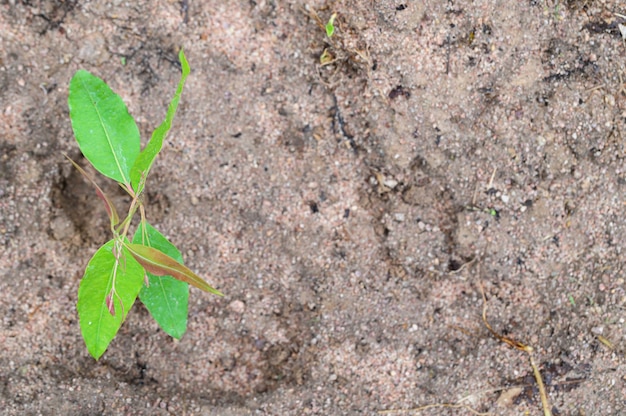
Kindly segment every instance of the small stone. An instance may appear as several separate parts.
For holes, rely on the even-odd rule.
[[[193,206],[194,206],[198,205],[199,201],[199,200],[196,196],[192,196],[190,201]]]
[[[83,61],[92,65],[100,65],[109,59],[109,54],[107,50],[106,41],[103,35],[98,32],[94,32],[81,39],[81,47],[78,52],[78,57]]]
[[[221,365],[225,371],[231,371],[235,368],[236,364],[236,360],[233,356],[229,354],[224,354],[226,355],[221,356],[219,360]]]
[[[386,178],[383,182],[383,184],[387,187],[391,189],[393,189],[398,185],[398,181],[392,178]]]
[[[71,220],[64,216],[58,216],[53,219],[50,224],[50,228],[53,238],[59,241],[65,240],[71,238],[75,234],[75,230],[74,225]]]
[[[607,94],[605,97],[605,103],[611,107],[614,107],[616,103],[615,97],[612,95],[611,94]]]
[[[405,214],[403,213],[395,213],[394,216],[394,220],[398,222],[403,222],[405,219]]]
[[[233,312],[239,314],[243,314],[245,311],[245,304],[243,301],[239,300],[234,300],[228,305],[228,309],[229,309]]]

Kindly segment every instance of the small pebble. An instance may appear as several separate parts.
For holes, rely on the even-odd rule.
[[[398,184],[398,183],[399,182],[392,178],[388,178],[383,181],[383,184],[387,187],[391,189],[395,188]]]
[[[245,310],[245,304],[243,301],[239,300],[234,300],[228,305],[228,309],[229,309],[233,312],[239,314],[243,314]]]

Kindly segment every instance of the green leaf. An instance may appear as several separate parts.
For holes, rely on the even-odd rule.
[[[90,261],[79,286],[77,307],[81,331],[88,350],[96,360],[103,354],[119,329],[127,314],[131,309],[143,283],[144,271],[141,266],[126,249],[122,248],[119,263],[113,253],[115,241],[111,240],[98,249]],[[107,297],[112,294],[109,302],[113,301],[115,316],[111,313],[107,304]],[[113,295],[112,293],[114,280],[115,284]]]
[[[325,26],[326,33],[329,38],[333,36],[335,29],[334,22],[338,14],[334,13],[333,13]]]
[[[147,273],[149,286],[144,285],[139,294],[140,299],[163,331],[179,340],[185,332],[187,324],[189,288],[188,284],[169,275],[163,276],[157,276],[151,273]],[[133,243],[152,247],[166,254],[178,262],[182,264],[183,260],[180,251],[152,226],[146,222],[142,222],[134,235]]]
[[[81,151],[85,156],[100,173],[130,187],[130,170],[140,151],[140,134],[135,122],[121,98],[110,89],[104,81],[84,70],[78,70],[70,82],[68,102],[72,127]]]
[[[182,68],[182,74],[176,92],[169,105],[165,119],[154,131],[150,140],[133,165],[131,172],[131,180],[132,186],[136,193],[140,193],[143,186],[139,184],[142,182],[142,178],[146,178],[156,157],[162,148],[163,141],[170,129],[177,109],[186,79],[190,72],[190,68],[182,49],[180,50],[179,57]]]
[[[218,295],[223,297],[223,294],[211,286],[189,269],[169,256],[154,248],[138,244],[127,243],[125,246],[139,263],[143,266],[146,271],[155,275],[160,276],[170,275],[177,279],[188,283],[204,291]]]

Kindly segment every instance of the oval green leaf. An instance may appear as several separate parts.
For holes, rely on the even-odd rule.
[[[158,276],[147,272],[149,286],[143,285],[138,297],[162,329],[168,334],[179,340],[186,331],[187,323],[189,288],[188,284],[169,275]],[[183,260],[180,251],[152,226],[146,222],[142,222],[134,235],[133,243],[153,247],[182,264]]]
[[[114,241],[111,240],[98,249],[88,264],[79,287],[77,307],[81,331],[89,353],[97,360],[103,354],[118,331],[127,314],[130,310],[143,284],[144,270],[141,266],[125,248],[122,253],[119,263],[113,253]],[[115,275],[115,294],[112,298],[115,315],[111,313],[107,304],[107,297],[111,292]]]
[[[72,127],[81,151],[94,167],[101,173],[106,176],[130,187],[130,171],[140,151],[140,134],[135,122],[121,98],[111,90],[105,82],[99,78],[84,70],[78,70],[70,81],[68,102]]]

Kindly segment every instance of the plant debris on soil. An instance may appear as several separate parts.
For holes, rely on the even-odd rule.
[[[552,415],[626,415],[625,317],[626,299],[622,252],[626,253],[626,76],[625,3],[616,0],[544,1],[238,1],[0,0],[0,345],[0,414],[41,414],[218,415],[491,414],[541,414],[545,411],[528,355],[500,340],[519,340],[533,347],[532,359],[545,384],[545,393]],[[173,127],[149,184],[146,217],[182,250],[185,263],[226,295],[222,299],[191,290],[188,332],[179,342],[163,333],[138,303],[103,357],[97,363],[89,356],[80,335],[75,306],[79,280],[93,250],[109,239],[106,213],[92,189],[63,157],[64,152],[85,167],[72,135],[67,106],[68,80],[81,67],[102,78],[123,98],[138,123],[144,143],[161,120],[180,75],[177,53],[183,47],[192,69]],[[103,181],[100,185],[121,209],[130,202],[121,190]],[[489,299],[489,321],[499,339],[483,324],[481,283]],[[335,12],[333,37],[327,37],[324,26]]]

